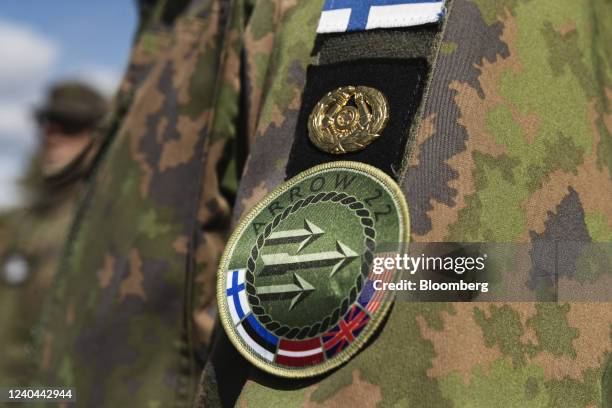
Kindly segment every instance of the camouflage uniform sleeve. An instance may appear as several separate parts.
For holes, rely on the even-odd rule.
[[[240,66],[243,36],[244,9],[241,2],[235,2],[228,18],[228,26],[225,33],[215,100],[216,107],[209,137],[207,140],[205,164],[202,175],[201,200],[197,215],[197,221],[200,226],[201,234],[197,237],[194,250],[195,258],[195,268],[193,310],[193,323],[200,349],[205,350],[209,347],[216,314],[216,270],[229,233],[230,219],[243,161],[239,153],[247,150],[246,139],[237,132],[241,129],[240,104],[241,97]]]
[[[609,2],[541,1],[536,3],[515,1],[500,2],[453,0],[439,41],[438,54],[421,107],[411,146],[406,153],[399,183],[410,208],[411,242],[511,242],[531,247],[543,242],[577,241],[611,243],[612,237],[611,99],[612,79],[610,75],[612,30],[604,23],[612,13]],[[609,303],[563,301],[547,303],[396,303],[378,337],[341,368],[326,375],[301,381],[264,374],[245,360],[221,329],[200,382],[199,406],[403,406],[462,407],[489,406],[565,406],[572,407],[611,406],[612,338],[612,315]],[[245,76],[249,82],[247,124],[251,147],[237,196],[234,221],[284,181],[309,64],[318,62],[311,57],[322,2],[258,1],[245,32]],[[610,273],[598,275],[590,287],[593,291],[610,281]],[[570,288],[573,277],[563,277]]]
[[[235,138],[240,89],[237,84],[240,32],[232,27],[239,23],[240,13],[226,1],[215,0],[202,2],[156,2],[135,39],[128,69],[121,86],[107,149],[96,166],[92,180],[78,211],[40,331],[40,353],[41,373],[37,380],[39,384],[60,384],[79,388],[79,402],[87,406],[123,406],[128,401],[135,406],[185,406],[191,403],[212,326],[215,267],[226,238],[231,210],[233,178],[240,174],[240,169],[229,170],[240,162],[232,159],[239,143]]]

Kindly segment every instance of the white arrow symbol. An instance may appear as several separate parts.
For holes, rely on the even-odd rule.
[[[324,231],[314,224],[306,219],[304,219],[304,229],[299,229],[273,232],[265,241],[265,245],[274,245],[298,242],[301,242],[297,250],[298,253],[304,248],[324,234]]]
[[[295,273],[293,275],[294,284],[286,284],[266,286],[256,288],[256,293],[263,298],[268,297],[280,299],[293,296],[293,294],[298,293],[293,298],[288,310],[292,310],[294,306],[316,289],[308,282]]]
[[[340,241],[336,241],[336,251],[331,251],[300,255],[290,255],[287,253],[279,253],[266,255],[262,255],[263,267],[262,274],[279,273],[294,269],[303,269],[334,265],[329,276],[331,277],[344,266],[359,255],[354,251]]]

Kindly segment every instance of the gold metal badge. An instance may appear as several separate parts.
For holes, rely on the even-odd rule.
[[[379,91],[373,88],[364,86],[348,86],[338,88],[326,94],[317,104],[309,118],[308,124],[310,140],[320,149],[326,152],[334,154],[342,154],[363,149],[379,137],[388,120],[388,103],[384,95]]]

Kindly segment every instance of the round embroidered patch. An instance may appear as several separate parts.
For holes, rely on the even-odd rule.
[[[361,163],[341,161],[316,166],[304,172],[277,188],[244,217],[228,242],[218,271],[217,294],[221,321],[232,343],[249,361],[267,372],[284,377],[309,377],[326,372],[346,361],[363,346],[389,310],[392,291],[375,291],[374,281],[396,281],[399,277],[393,269],[375,274],[371,267],[379,243],[406,243],[410,234],[407,206],[398,185],[382,171]]]

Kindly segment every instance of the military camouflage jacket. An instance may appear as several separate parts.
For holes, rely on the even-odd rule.
[[[381,87],[420,78],[423,89],[390,104],[410,111],[396,129],[408,139],[386,170],[400,185],[410,212],[411,242],[482,242],[531,243],[568,240],[610,242],[612,238],[611,88],[610,20],[612,9],[608,1],[448,1],[445,18],[414,41],[402,30],[389,34],[396,42],[383,41],[387,30],[379,30],[375,40],[362,33],[325,37],[315,34],[323,2],[263,0],[251,3],[206,0],[151,9],[137,39],[122,92],[126,101],[107,152],[78,219],[56,287],[57,296],[44,325],[42,350],[43,382],[76,387],[79,401],[87,406],[164,406],[192,404],[197,379],[207,358],[195,403],[200,406],[515,406],[611,406],[612,310],[607,303],[397,303],[375,337],[359,353],[335,371],[303,381],[266,374],[246,361],[218,325],[211,348],[207,348],[214,320],[215,273],[226,237],[241,216],[292,175],[314,163],[338,160],[333,156],[315,156],[305,139],[305,106],[331,89],[328,85],[369,73],[368,82],[382,78]],[[384,163],[365,149],[348,160]],[[236,197],[231,194],[241,173]],[[406,62],[417,54],[421,63]]]
[[[40,327],[39,369],[34,385],[62,384],[77,389],[78,404],[85,406],[156,406],[191,405],[214,320],[214,278],[216,265],[228,230],[230,209],[227,197],[232,196],[237,181],[222,183],[224,173],[238,174],[229,170],[237,109],[237,65],[224,61],[237,53],[239,34],[229,35],[230,9],[227,4],[206,1],[187,6],[184,2],[140,2],[140,22],[127,70],[115,100],[115,109],[108,126],[107,141],[94,165],[92,182],[79,207]],[[226,100],[223,110],[214,110],[221,100]]]

